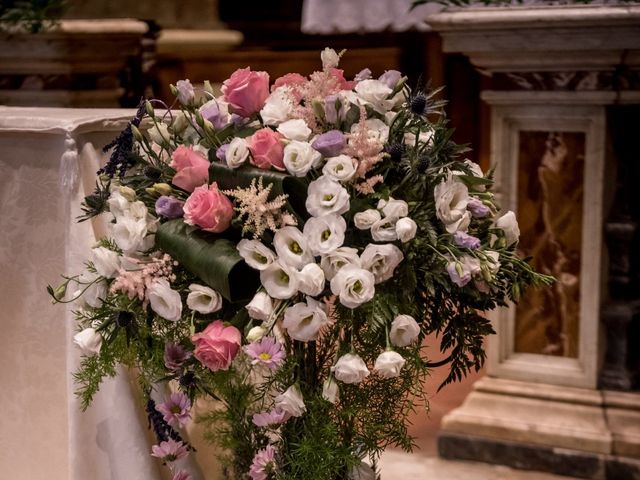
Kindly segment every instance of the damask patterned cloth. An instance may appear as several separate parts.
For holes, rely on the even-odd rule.
[[[443,7],[437,3],[430,3],[411,9],[412,0],[304,0],[302,18],[302,32],[309,34],[360,33],[388,31],[426,30],[430,29],[424,20],[428,15],[439,12]]]

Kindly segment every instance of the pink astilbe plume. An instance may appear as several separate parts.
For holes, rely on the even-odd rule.
[[[383,181],[383,175],[375,175],[356,185],[355,184],[355,189],[360,193],[364,195],[368,195],[374,193],[374,186]]]
[[[383,143],[379,140],[370,136],[366,124],[366,112],[364,108],[360,106],[360,117],[359,121],[355,126],[353,133],[347,135],[348,139],[348,144],[343,153],[357,160],[358,164],[356,171],[357,178],[364,178],[369,171],[383,158]],[[374,182],[373,185],[369,185],[370,188],[378,182]]]
[[[127,270],[121,267],[118,271],[118,275],[110,287],[110,293],[123,292],[131,299],[137,298],[144,302],[145,307],[148,302],[145,296],[146,290],[152,283],[156,279],[164,278],[171,282],[175,281],[175,276],[173,273],[174,260],[167,254],[161,255],[158,251],[146,260],[141,260],[133,258],[126,258],[131,263],[139,267],[134,270]]]

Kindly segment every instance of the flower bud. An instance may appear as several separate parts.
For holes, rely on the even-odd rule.
[[[125,186],[121,186],[119,190],[123,197],[125,197],[128,201],[132,202],[136,200],[136,193],[132,188]]]
[[[67,284],[65,283],[56,288],[53,292],[52,294],[54,298],[58,301],[62,300],[66,294]]]
[[[131,130],[135,140],[139,143],[142,143],[144,139],[143,135],[142,134],[138,128],[134,125],[131,125]]]
[[[145,110],[147,114],[151,117],[154,117],[155,115],[154,109],[150,101],[146,100],[148,101],[145,101]]]
[[[173,191],[171,186],[169,184],[165,183],[156,183],[152,186],[154,190],[161,195],[170,195]]]
[[[251,328],[247,334],[246,337],[247,341],[251,343],[259,340],[266,334],[266,330],[264,327],[260,326],[256,326],[252,328]]]
[[[147,187],[149,188],[145,188],[145,192],[149,194],[150,195],[156,195],[157,193],[155,189],[151,187]]]

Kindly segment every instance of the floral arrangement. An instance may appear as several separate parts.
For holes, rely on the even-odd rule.
[[[199,418],[221,449],[226,479],[376,479],[377,460],[387,445],[411,450],[407,416],[417,408],[428,407],[422,388],[432,366],[450,364],[450,373],[443,385],[480,368],[484,361],[483,340],[493,329],[482,313],[517,299],[526,286],[550,284],[551,278],[536,273],[516,253],[519,231],[513,212],[500,215],[491,190],[492,177],[463,156],[466,148],[454,143],[434,92],[411,91],[399,71],[387,71],[375,79],[367,68],[349,81],[338,67],[340,54],[326,48],[321,55],[323,68],[307,77],[292,72],[271,82],[267,73],[240,68],[224,83],[217,99],[208,83],[198,92],[187,79],[172,87],[178,107],[158,116],[155,101],[146,101],[125,131],[109,146],[111,157],[99,173],[96,191],[83,202],[84,219],[99,215],[109,220],[109,234],[95,245],[85,271],[48,290],[56,302],[76,302],[79,332],[74,339],[84,355],[75,377],[84,409],[89,405],[103,378],[114,375],[117,364],[136,367],[147,402],[147,412],[158,441],[151,451],[171,469],[176,480],[191,478],[180,464],[191,449],[182,429],[192,418],[192,405],[203,396],[220,405]],[[442,359],[428,360],[426,348]]]

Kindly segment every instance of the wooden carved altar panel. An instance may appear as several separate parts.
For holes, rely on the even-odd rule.
[[[519,131],[517,204],[521,233],[519,249],[524,256],[533,256],[532,266],[537,270],[555,277],[557,281],[551,289],[530,289],[517,306],[515,314],[514,348],[515,352],[549,355],[577,358],[579,354],[580,294],[580,273],[582,233],[584,167],[586,138],[584,132]]]

